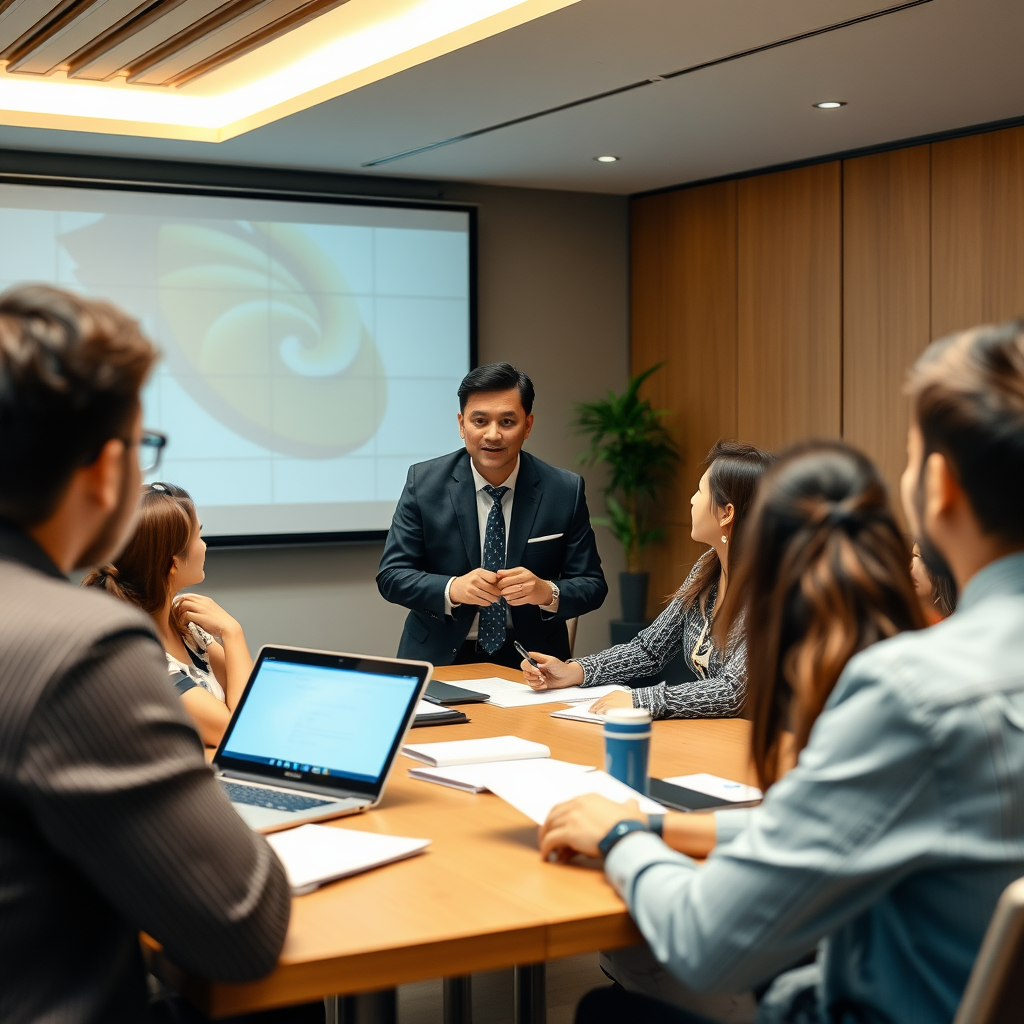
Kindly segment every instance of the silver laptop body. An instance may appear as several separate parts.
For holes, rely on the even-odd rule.
[[[363,811],[379,803],[389,775],[432,671],[430,663],[269,645],[261,648],[249,679],[213,759],[213,766],[235,809],[252,829],[265,833]]]

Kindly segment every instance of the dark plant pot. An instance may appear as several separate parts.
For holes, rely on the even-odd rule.
[[[649,576],[647,572],[635,573],[622,571],[619,575],[622,619],[627,622],[642,622],[646,620],[646,610]]]

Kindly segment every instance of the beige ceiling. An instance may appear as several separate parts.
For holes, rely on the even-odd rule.
[[[0,147],[221,162],[621,193],[629,193],[1024,115],[1024,83],[1019,56],[1024,29],[1022,0],[935,0],[730,60],[724,58],[897,6],[871,0],[584,0],[571,6],[222,143],[214,144],[0,127]],[[714,65],[375,166],[375,161],[711,61]],[[813,102],[842,99],[848,106],[832,111],[816,110]],[[592,157],[608,153],[622,157],[616,164],[597,164]]]

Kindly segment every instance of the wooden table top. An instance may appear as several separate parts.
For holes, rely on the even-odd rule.
[[[462,975],[636,943],[640,938],[622,902],[595,866],[545,864],[538,855],[536,826],[515,809],[490,793],[475,795],[409,778],[407,770],[419,763],[399,755],[380,805],[371,811],[328,823],[335,827],[432,839],[424,855],[328,885],[312,894],[294,898],[289,932],[276,970],[262,981],[241,985],[216,984],[185,977],[156,953],[154,969],[213,1017],[315,1000],[328,995],[372,991],[433,977]],[[476,703],[465,707],[471,723],[416,730],[415,741],[430,742],[512,734],[549,745],[554,758],[603,765],[603,731],[596,725],[550,718],[559,705],[506,709]],[[656,721],[652,737],[651,774],[660,777],[704,771],[753,783],[747,753],[749,722],[735,719]],[[521,673],[488,664],[437,668],[433,677],[451,683],[497,675],[521,681]]]

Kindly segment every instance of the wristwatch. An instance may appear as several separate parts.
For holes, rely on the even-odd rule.
[[[623,820],[614,825],[598,844],[598,848],[603,858],[607,858],[612,849],[619,841],[632,832],[641,831],[648,831],[648,827],[638,820]]]
[[[648,824],[648,830],[660,838],[663,838],[664,814],[650,814],[647,816]]]
[[[552,604],[558,602],[560,595],[560,590],[555,582],[549,580],[548,582],[552,592],[552,599],[547,603]]]

